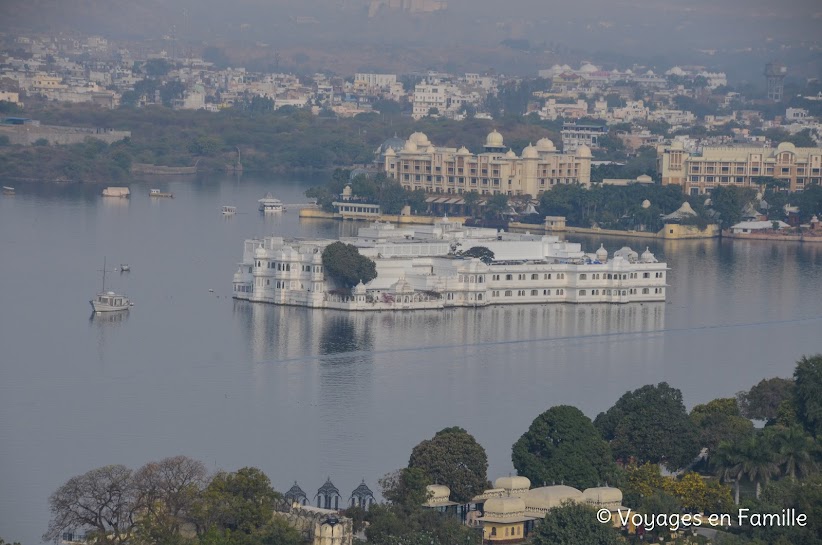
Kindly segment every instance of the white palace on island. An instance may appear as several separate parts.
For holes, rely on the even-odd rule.
[[[233,279],[233,296],[237,299],[278,304],[347,310],[384,310],[437,309],[449,307],[475,307],[500,304],[543,303],[619,303],[665,301],[667,264],[660,263],[647,248],[641,255],[626,246],[610,255],[602,245],[595,253],[583,253],[580,244],[563,241],[554,236],[508,233],[487,228],[472,228],[444,218],[434,224],[403,227],[377,222],[359,229],[357,237],[341,239],[376,263],[377,277],[366,284],[360,283],[351,290],[344,290],[324,274],[322,254],[324,248],[336,240],[285,239],[275,236],[245,240],[243,258]],[[458,255],[474,247],[486,247],[495,254],[491,263]]]

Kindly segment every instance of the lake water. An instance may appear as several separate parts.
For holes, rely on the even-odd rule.
[[[760,242],[702,241],[663,242],[572,236],[592,252],[602,241],[611,252],[626,243],[642,250],[647,245],[670,265],[668,303],[619,306],[536,305],[408,313],[352,314],[236,302],[231,299],[231,280],[246,237],[276,233],[284,236],[333,237],[351,233],[356,224],[300,219],[294,210],[272,218],[259,215],[255,201],[269,191],[286,203],[304,202],[303,190],[318,180],[217,178],[133,184],[131,200],[102,199],[96,186],[18,185],[17,195],[0,200],[0,537],[28,545],[39,542],[48,522],[47,497],[68,478],[102,465],[120,463],[136,468],[148,461],[181,453],[202,460],[212,469],[262,468],[281,492],[297,480],[311,497],[329,475],[346,498],[363,478],[376,491],[379,476],[406,465],[413,446],[445,426],[460,425],[475,435],[488,452],[491,479],[511,472],[510,447],[537,415],[554,404],[575,404],[591,417],[608,408],[624,391],[664,380],[683,391],[688,407],[747,388],[766,376],[789,376],[800,355],[822,351],[822,245]],[[132,272],[108,274],[107,288],[126,292],[136,304],[127,315],[90,319],[89,299],[99,290],[104,255],[111,269],[128,262]],[[175,199],[149,199],[150,186],[174,191]],[[237,216],[223,218],[220,205],[237,205]]]

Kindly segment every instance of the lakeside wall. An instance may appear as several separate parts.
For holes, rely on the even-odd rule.
[[[549,233],[571,233],[584,234],[605,235],[635,238],[676,240],[695,239],[716,238],[720,236],[718,225],[710,224],[703,230],[691,225],[667,224],[658,232],[647,232],[628,230],[619,230],[595,228],[567,227],[560,229],[546,228],[544,224],[531,224],[516,222],[511,222],[508,227],[513,231],[525,231]]]
[[[313,208],[304,208],[300,210],[299,217],[304,218],[331,219],[374,222],[372,221],[380,221],[401,224],[408,224],[431,225],[443,218],[438,216],[420,216],[398,215],[381,214],[381,215],[372,214],[366,215],[333,213]],[[463,217],[453,217],[449,216],[449,220],[458,223],[464,223],[467,218]]]
[[[122,131],[103,128],[87,128],[28,124],[18,125],[0,125],[0,135],[8,136],[10,144],[17,145],[32,145],[39,140],[44,139],[51,145],[64,145],[82,143],[88,138],[97,139],[109,144],[131,137],[131,131]]]
[[[722,231],[722,237],[726,238],[744,240],[788,241],[797,242],[822,243],[822,233],[781,234],[777,233],[741,233],[733,234],[730,230]]]

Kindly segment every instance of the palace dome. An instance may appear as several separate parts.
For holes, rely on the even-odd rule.
[[[645,263],[655,263],[658,261],[648,247],[646,247],[646,249],[641,255],[641,261]]]
[[[582,492],[582,498],[586,503],[598,506],[620,507],[623,499],[623,495],[620,489],[606,486],[604,487],[600,487],[588,488]]]
[[[579,147],[576,151],[576,156],[579,157],[592,157],[592,154],[590,149],[587,145],[583,144],[579,146]]]
[[[418,147],[416,143],[411,139],[409,139],[405,144],[403,148],[403,151],[408,152],[416,152],[418,151]]]
[[[782,142],[778,144],[776,152],[780,152],[785,151],[795,152],[796,147],[793,143],[789,142]]]
[[[441,501],[448,501],[450,497],[450,488],[444,485],[427,485],[426,489],[430,495],[430,501],[434,502],[438,500]]]
[[[546,138],[540,138],[536,144],[536,148],[540,151],[555,151],[555,145],[550,139]]]
[[[412,141],[419,147],[427,147],[431,145],[426,134],[421,132],[414,132],[408,139]]]
[[[527,477],[521,476],[509,476],[507,477],[501,477],[496,479],[494,483],[494,488],[509,490],[528,490],[531,486],[531,482]]]
[[[599,261],[604,262],[607,260],[608,254],[607,250],[605,249],[603,244],[602,243],[600,247],[596,252],[596,256]]]
[[[548,509],[560,506],[562,502],[569,501],[578,501],[582,499],[582,492],[572,487],[563,485],[556,485],[532,489],[525,493],[523,496],[527,508],[544,509]]]
[[[470,155],[470,151],[464,146],[460,147],[458,151],[457,150],[457,155]]]
[[[513,497],[504,497],[500,498],[492,498],[485,501],[483,508],[486,517],[503,518],[525,515],[526,503],[521,498]]]
[[[353,289],[353,293],[356,295],[365,295],[366,291],[366,288],[364,284],[360,281]]]
[[[515,152],[514,152],[509,148],[505,155],[506,158],[517,158],[517,156]]]
[[[651,202],[647,199],[646,199],[642,201],[641,206],[643,209],[647,209],[651,206]]]
[[[530,143],[526,148],[523,149],[521,156],[524,159],[538,158],[538,153],[536,148]]]
[[[492,132],[487,135],[485,147],[503,147],[503,137],[497,130],[493,130]]]

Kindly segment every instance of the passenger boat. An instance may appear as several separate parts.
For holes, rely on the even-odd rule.
[[[130,191],[128,187],[108,187],[103,189],[102,196],[107,197],[128,198],[130,195]]]
[[[236,208],[237,207],[233,206],[224,205],[221,209],[222,214],[226,216],[234,215],[236,212]]]
[[[89,301],[95,313],[106,312],[128,311],[133,304],[125,295],[119,294],[112,291],[106,291],[105,285],[106,271],[106,261],[104,257],[103,278],[102,290],[93,299]]]
[[[259,211],[266,213],[274,213],[281,212],[285,210],[283,203],[278,199],[274,198],[270,192],[265,195],[265,197],[258,200],[259,206]]]
[[[150,189],[150,197],[165,198],[173,198],[173,193],[169,192],[164,192],[159,189]]]
[[[127,264],[120,264],[120,272],[129,272],[130,270],[130,266]]]
[[[2,189],[3,194],[8,195],[14,195],[15,193],[15,187],[3,186]]]

